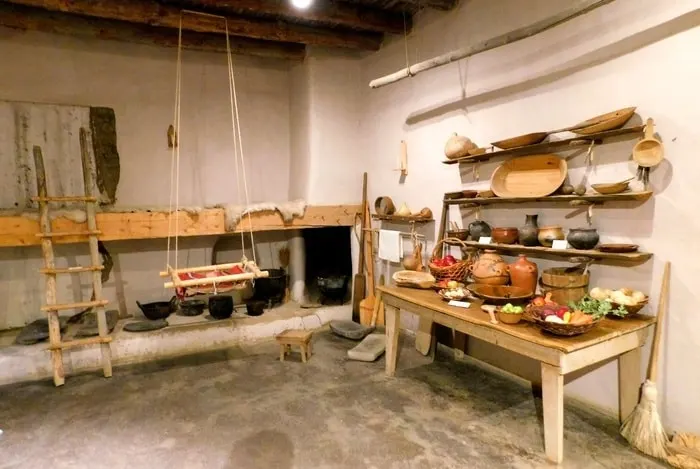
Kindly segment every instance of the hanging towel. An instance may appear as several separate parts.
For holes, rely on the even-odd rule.
[[[385,260],[396,263],[400,262],[401,256],[401,246],[400,231],[380,230],[379,235],[379,250],[378,254],[379,258]]]

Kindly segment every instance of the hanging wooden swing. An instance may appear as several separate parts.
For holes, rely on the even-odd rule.
[[[175,288],[179,298],[196,294],[219,293],[245,287],[246,283],[262,277],[268,277],[269,273],[258,268],[255,256],[254,241],[250,212],[248,211],[251,245],[253,260],[249,261],[245,255],[246,248],[245,234],[241,232],[243,256],[241,262],[178,269],[179,203],[180,132],[180,114],[182,43],[182,15],[186,13],[216,17],[225,20],[226,36],[232,130],[237,188],[238,195],[240,200],[242,185],[246,206],[250,205],[246,177],[235,81],[227,21],[226,17],[186,10],[182,10],[180,17],[176,74],[176,85],[174,129],[178,144],[172,146],[170,204],[169,209],[166,269],[160,272],[161,277],[171,279],[163,284],[165,288]],[[174,268],[170,263],[171,237],[174,225],[174,239],[175,263]],[[173,211],[173,200],[175,206]]]

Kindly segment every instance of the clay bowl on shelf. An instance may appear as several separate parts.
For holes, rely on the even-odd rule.
[[[536,132],[506,139],[496,142],[492,142],[491,144],[496,147],[505,150],[539,143],[546,139],[549,133],[545,132]]]
[[[591,186],[593,190],[600,194],[605,195],[609,195],[621,193],[627,191],[629,188],[629,180],[614,183],[610,183],[592,184]]]
[[[469,230],[465,229],[462,229],[458,230],[448,230],[447,233],[447,237],[450,238],[456,238],[460,240],[465,241],[467,240],[470,234]]]
[[[472,198],[477,197],[478,191],[472,190],[464,190],[462,191],[458,191],[445,193],[444,198],[448,200],[452,200],[464,198]]]
[[[497,227],[492,229],[491,234],[492,241],[501,244],[512,244],[516,243],[519,237],[519,233],[517,228],[513,227]]]
[[[520,287],[500,285],[476,284],[470,284],[467,288],[475,296],[484,300],[485,303],[500,305],[504,305],[509,302],[514,305],[525,304],[534,295],[529,290]]]

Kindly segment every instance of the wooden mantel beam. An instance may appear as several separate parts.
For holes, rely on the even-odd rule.
[[[337,29],[317,28],[262,19],[250,19],[227,16],[229,34],[263,40],[290,42],[321,46],[350,48],[366,50],[378,50],[382,41],[382,34],[370,32],[361,32]],[[7,2],[19,5],[41,8],[51,11],[81,15],[85,16],[167,28],[178,28],[180,23],[181,9],[173,6],[161,4],[153,0],[4,0]],[[182,16],[182,29],[190,31],[223,34],[226,30],[224,21],[219,18],[188,13]]]
[[[26,31],[34,31],[86,38],[102,39],[170,47],[177,47],[178,41],[177,31],[166,28],[159,28],[116,21],[96,19],[47,11],[40,9],[0,3],[0,26]],[[301,44],[259,40],[239,37],[234,37],[231,41],[232,53],[236,54],[280,59],[301,60],[305,57],[305,46]],[[214,52],[226,52],[225,38],[218,34],[188,32],[183,35],[183,48],[187,49]]]
[[[407,32],[411,32],[412,18],[410,14],[404,15],[398,12],[392,12],[371,7],[339,2],[317,2],[307,9],[297,9],[290,5],[288,1],[260,0],[166,0],[166,3],[186,5],[190,7],[222,12],[228,11],[239,14],[268,16],[288,20],[299,20],[320,25],[330,25],[347,27],[354,29],[396,34],[404,34],[404,25]]]

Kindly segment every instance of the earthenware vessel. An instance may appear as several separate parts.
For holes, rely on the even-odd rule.
[[[497,243],[504,244],[511,244],[515,243],[518,239],[518,229],[514,227],[496,227],[498,228],[493,228],[491,233],[492,241]]]
[[[509,280],[508,266],[501,256],[492,250],[485,250],[474,263],[470,265],[469,270],[475,283],[494,285],[506,285]]]
[[[570,229],[567,238],[568,243],[575,249],[589,250],[595,248],[599,240],[599,235],[595,228],[577,228],[573,229]]]
[[[537,264],[528,260],[525,254],[520,254],[517,261],[508,266],[511,281],[511,285],[523,288],[534,294],[537,285],[538,275],[538,268]]]
[[[565,236],[561,226],[547,226],[545,227],[539,228],[538,235],[538,240],[540,244],[546,247],[552,247],[554,240],[564,240]]]
[[[468,228],[471,238],[475,241],[479,241],[479,237],[490,237],[492,232],[491,228],[489,224],[481,220],[475,220],[469,224]]]
[[[233,297],[227,295],[214,295],[209,297],[208,304],[209,314],[216,319],[225,319],[231,317],[234,307]]]
[[[458,135],[457,133],[453,133],[446,143],[444,151],[445,155],[448,159],[452,159],[467,156],[469,151],[477,146],[467,137]]]
[[[538,216],[537,214],[531,214],[526,216],[525,224],[519,228],[519,244],[526,246],[536,246],[539,244],[538,237],[538,231],[539,231],[537,222]]]

